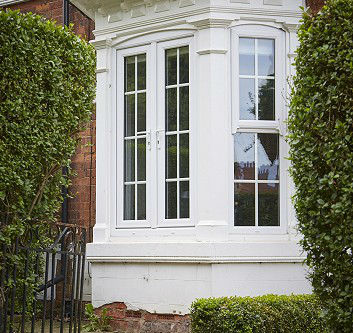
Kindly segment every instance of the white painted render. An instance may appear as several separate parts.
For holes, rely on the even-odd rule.
[[[281,116],[272,124],[281,137],[280,150],[283,157],[287,156],[289,147],[285,144],[287,105],[288,85],[286,79],[295,73],[292,64],[297,44],[296,30],[301,16],[299,7],[305,4],[300,0],[143,0],[74,0],[78,7],[95,19],[96,25],[94,45],[97,51],[97,146],[96,225],[94,229],[94,242],[88,245],[88,259],[91,263],[92,279],[92,299],[95,306],[118,301],[127,303],[130,307],[165,313],[187,313],[191,303],[195,298],[212,296],[308,293],[311,289],[305,278],[305,269],[302,264],[304,256],[297,244],[299,237],[295,230],[296,221],[291,199],[294,189],[287,171],[288,162],[284,157],[281,161],[281,227],[265,227],[235,228],[233,221],[233,134],[240,128],[235,120],[233,60],[235,35],[249,28],[261,35],[271,30],[281,41],[282,56],[276,58],[283,71],[282,87],[279,92]],[[186,40],[190,47],[191,74],[190,81],[191,96],[190,103],[190,178],[191,214],[189,223],[163,224],[159,208],[158,184],[151,184],[148,193],[153,203],[146,224],[121,225],[121,197],[122,151],[119,145],[122,130],[123,110],[120,99],[121,78],[118,74],[122,57],[136,50],[148,50],[148,61],[160,69],[159,45],[178,45]],[[147,84],[156,88],[160,84],[158,73],[149,73]],[[159,168],[157,153],[151,153],[150,170],[152,174]],[[150,100],[149,107],[153,110],[163,103],[158,94]],[[156,146],[158,133],[151,132],[151,147]]]

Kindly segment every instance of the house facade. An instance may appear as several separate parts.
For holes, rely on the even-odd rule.
[[[76,31],[92,40],[91,32],[95,21],[93,44],[97,51],[97,119],[83,136],[86,141],[96,137],[96,147],[82,147],[72,163],[78,174],[71,192],[78,195],[69,204],[68,222],[91,226],[95,223],[92,243],[88,245],[88,259],[91,264],[92,286],[92,301],[95,306],[118,302],[133,310],[142,309],[152,313],[187,314],[194,298],[213,296],[310,293],[311,288],[305,277],[304,256],[298,244],[295,215],[291,201],[294,190],[288,171],[288,146],[285,140],[290,76],[295,74],[293,63],[297,46],[297,31],[301,15],[300,6],[307,5],[301,0],[74,0],[71,15],[88,30]],[[43,14],[61,23],[63,9],[58,1],[18,1],[4,0],[0,5]],[[323,1],[312,1],[312,8],[318,10]],[[95,148],[97,152],[95,182]]]
[[[75,4],[96,21],[94,45],[97,51],[97,152],[96,219],[93,241],[88,247],[88,256],[92,269],[92,301],[95,306],[122,301],[128,308],[160,313],[188,314],[190,304],[195,298],[212,296],[311,293],[311,288],[305,276],[304,255],[298,245],[300,237],[296,231],[296,221],[291,199],[294,188],[288,173],[288,146],[285,139],[290,77],[296,72],[293,63],[297,46],[297,31],[304,2],[300,0],[147,0],[105,1],[75,0]]]

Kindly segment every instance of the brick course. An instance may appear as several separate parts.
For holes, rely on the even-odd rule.
[[[107,313],[111,318],[110,325],[115,332],[122,333],[191,333],[190,321],[190,317],[187,315],[184,316],[172,314],[158,314],[140,310],[129,310],[125,304],[121,302],[115,302],[96,309],[96,314],[100,315],[103,308],[107,308]]]
[[[325,3],[327,1],[323,0],[307,0],[307,6],[310,7],[313,12],[313,13],[317,13],[322,7]]]

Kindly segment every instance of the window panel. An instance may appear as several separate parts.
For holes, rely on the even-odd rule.
[[[173,85],[177,84],[177,70],[178,72],[177,65],[177,49],[168,49],[170,50],[166,50],[166,84],[169,85]]]
[[[255,39],[253,38],[240,38],[239,41],[239,59],[240,71],[240,75],[255,75]]]
[[[272,39],[258,39],[258,75],[263,76],[274,76],[275,62],[275,41]]]
[[[234,226],[255,226],[255,183],[236,183],[234,186]]]
[[[179,164],[180,162],[179,169],[179,177],[182,178],[188,178],[189,176],[189,134],[180,134],[179,139]]]
[[[190,217],[190,213],[189,202],[190,201],[189,194],[189,182],[187,181],[181,181],[180,184],[179,198],[180,214],[180,218],[188,218]]]
[[[258,179],[263,180],[279,180],[279,138],[277,134],[258,133],[258,150],[257,148],[258,155]]]
[[[146,110],[146,54],[125,57],[125,71],[124,75],[125,89],[125,93],[124,134],[124,215],[124,220],[142,220],[146,219]]]
[[[258,109],[258,116],[259,120],[275,120],[275,81],[271,79],[259,79],[258,82],[258,98],[259,102]]]
[[[135,132],[135,95],[134,94],[125,96],[125,135],[126,137],[130,136],[134,136]]]
[[[134,220],[135,218],[135,185],[125,185],[124,188],[124,220]]]
[[[187,86],[183,86],[185,87],[180,87],[179,92],[179,129],[182,130],[188,130],[189,128],[189,87]]]
[[[234,137],[234,179],[255,179],[255,134],[251,133],[237,133]]]
[[[146,130],[146,93],[138,93],[137,96],[137,131],[140,132],[145,132]]]
[[[239,85],[239,89],[240,115],[240,119],[243,120],[252,120],[256,119],[255,104],[255,79],[253,79],[241,78],[240,81]]]
[[[165,164],[166,186],[165,193],[166,197],[165,204],[165,215],[166,219],[172,219],[189,218],[189,133],[189,47],[181,47],[173,49],[166,50],[166,88],[166,99],[165,124],[166,128],[165,141]]]
[[[178,214],[177,213],[177,183],[178,182],[175,181],[171,182],[166,182],[165,196],[166,200],[166,214],[165,218],[168,219],[176,219]]]
[[[279,219],[279,183],[259,183],[258,186],[258,226],[280,226]]]

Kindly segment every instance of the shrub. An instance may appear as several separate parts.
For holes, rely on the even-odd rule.
[[[352,332],[353,322],[353,258],[352,254],[353,240],[353,61],[353,0],[329,0],[320,13],[314,16],[305,12],[302,26],[299,30],[299,38],[300,44],[295,64],[297,72],[294,82],[290,109],[289,124],[290,153],[292,165],[291,173],[296,187],[294,202],[300,231],[304,237],[302,245],[307,254],[307,263],[311,270],[310,278],[315,292],[327,310],[327,317],[334,332]]]
[[[193,333],[289,333],[323,333],[327,332],[324,321],[321,316],[322,310],[317,298],[311,295],[295,295],[287,296],[268,295],[251,298],[249,297],[232,297],[201,299],[195,301],[191,307],[191,324]]]
[[[62,166],[70,166],[70,159],[75,151],[79,138],[79,133],[90,119],[95,91],[95,55],[93,47],[75,35],[70,28],[64,28],[35,14],[21,14],[17,11],[0,11],[0,183],[0,241],[4,233],[20,229],[21,221],[34,220],[53,221],[62,201],[61,186],[69,183],[61,174]]]

